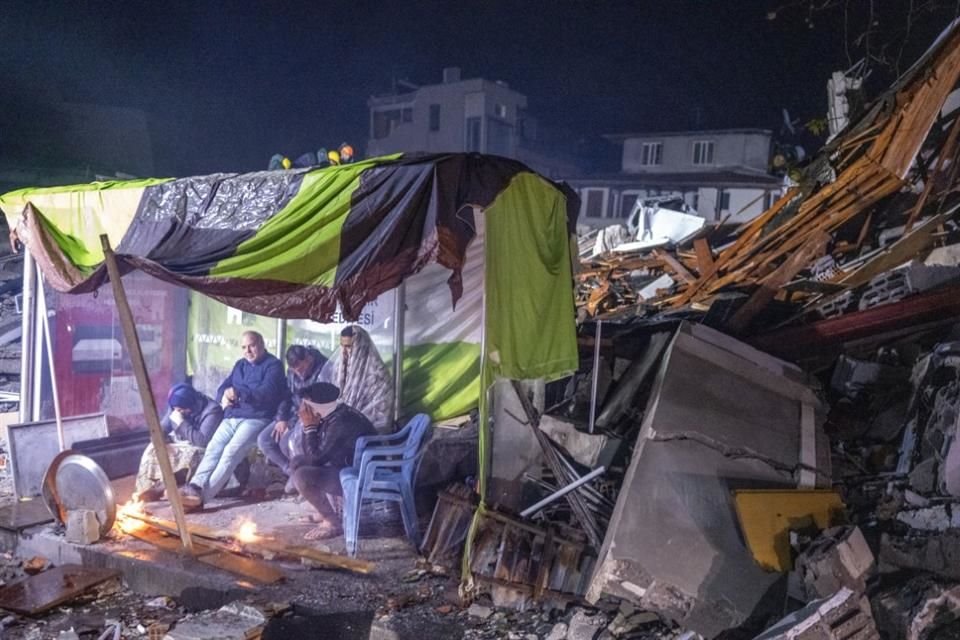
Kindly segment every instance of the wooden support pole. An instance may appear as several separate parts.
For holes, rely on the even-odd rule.
[[[193,541],[188,529],[182,503],[177,487],[172,467],[167,452],[165,437],[161,426],[133,316],[122,282],[118,265],[107,235],[100,236],[104,257],[113,291],[118,314],[143,407],[144,414],[160,469],[165,489],[174,514],[182,546],[192,556],[194,552]]]

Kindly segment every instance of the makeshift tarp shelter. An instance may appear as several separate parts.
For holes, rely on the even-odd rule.
[[[572,193],[537,175],[518,162],[471,153],[412,157],[397,156],[337,167],[98,183],[77,186],[20,190],[0,196],[0,205],[14,234],[34,258],[46,282],[61,293],[91,292],[107,280],[99,236],[106,233],[125,272],[137,269],[220,300],[234,308],[268,316],[326,321],[339,311],[348,320],[383,292],[404,285],[406,303],[400,331],[406,390],[420,399],[409,408],[428,410],[435,418],[461,414],[484,402],[480,383],[498,376],[513,379],[558,378],[577,369],[570,249],[578,202]]]

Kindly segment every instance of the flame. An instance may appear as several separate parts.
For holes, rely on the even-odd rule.
[[[257,533],[257,527],[256,523],[245,517],[234,524],[234,528],[237,532],[234,537],[238,540],[245,543],[252,543],[258,541],[259,537]]]
[[[144,506],[142,502],[133,498],[118,508],[114,528],[123,533],[129,533],[141,530],[147,527],[146,523],[139,519],[132,517],[132,515],[144,515]]]

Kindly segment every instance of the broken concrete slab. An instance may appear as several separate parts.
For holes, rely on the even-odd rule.
[[[896,519],[914,529],[922,531],[945,531],[952,528],[960,528],[960,508],[954,508],[949,504],[940,504],[933,506],[916,509],[902,510],[897,514]]]
[[[566,451],[576,462],[591,469],[601,466],[608,466],[621,441],[602,434],[591,434],[578,430],[573,423],[549,415],[545,415],[541,417],[539,428],[547,434],[549,438]]]
[[[75,544],[86,545],[92,544],[96,542],[100,539],[100,523],[95,511],[83,509],[72,510],[67,513],[66,529],[65,536],[68,542]]]
[[[266,624],[266,618],[258,609],[241,603],[233,603],[218,610],[187,617],[180,621],[164,636],[164,640],[247,640]]]
[[[629,600],[642,609],[657,611],[677,624],[709,638],[740,625],[753,614],[781,576],[758,567],[739,533],[731,491],[755,487],[796,488],[801,482],[824,483],[830,477],[827,441],[821,430],[822,406],[799,369],[706,327],[683,324],[676,333],[661,360],[638,439],[588,590],[587,599],[595,603],[603,592]]]
[[[948,579],[960,580],[960,531],[948,531],[942,533],[918,537],[907,538],[884,535],[881,539],[879,562],[882,571],[887,572],[903,569],[928,571]]]
[[[903,584],[899,584],[873,598],[873,608],[877,623],[891,640],[925,640],[943,626],[960,619],[960,585],[949,586],[940,584],[927,576],[919,576]]]
[[[802,609],[791,614],[755,638],[755,640],[879,640],[880,637],[867,598],[844,587],[833,596],[812,602]]]
[[[827,597],[846,587],[855,592],[862,593],[866,591],[866,584],[875,567],[875,559],[859,527],[837,527],[824,531],[821,537],[797,559],[797,568],[803,579],[809,600]]]

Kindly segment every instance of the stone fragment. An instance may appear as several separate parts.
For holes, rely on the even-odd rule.
[[[554,626],[544,640],[566,640],[568,629],[568,625],[562,621],[554,625]]]
[[[923,461],[916,465],[909,475],[909,483],[911,488],[915,491],[922,494],[929,494],[933,493],[936,487],[937,479],[937,462],[935,458],[931,457]]]
[[[245,640],[257,634],[266,621],[262,613],[255,608],[238,602],[230,604],[216,611],[207,612],[186,618],[178,623],[164,636],[163,640]]]
[[[36,575],[46,570],[51,564],[49,560],[42,556],[35,556],[23,562],[23,571],[29,575]]]
[[[484,619],[489,618],[493,613],[493,608],[488,606],[482,605],[474,602],[467,611],[468,616]]]
[[[92,510],[80,509],[67,512],[65,537],[67,541],[74,544],[87,545],[92,544],[98,541],[100,537],[100,524],[96,512]]]
[[[569,622],[566,636],[566,640],[594,640],[599,633],[607,626],[607,619],[600,613],[592,614],[583,609],[578,609],[574,614]]]

